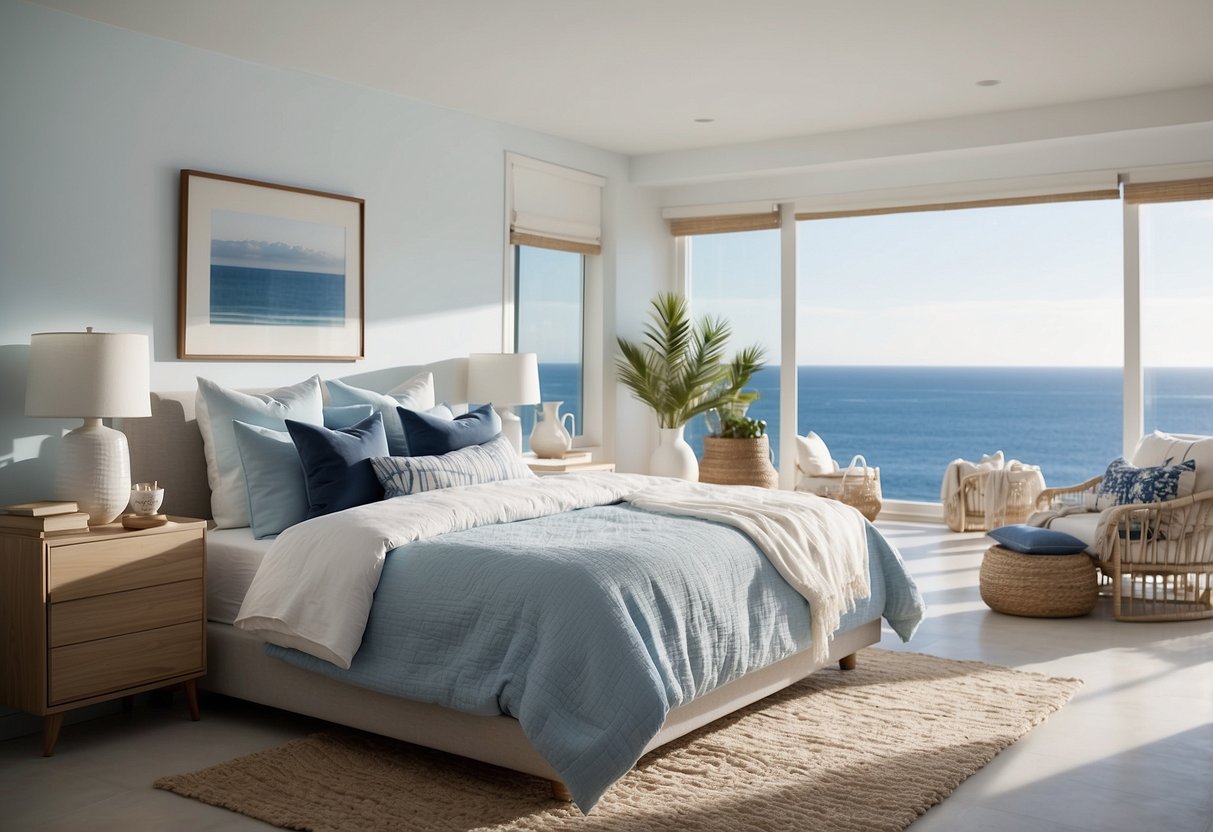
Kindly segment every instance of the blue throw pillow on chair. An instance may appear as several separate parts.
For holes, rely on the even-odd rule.
[[[1175,464],[1139,468],[1132,465],[1121,456],[1111,462],[1097,490],[1098,495],[1112,497],[1117,505],[1142,504],[1168,501],[1176,498],[1190,495],[1194,491],[1196,463],[1194,459]]]
[[[308,519],[383,499],[383,490],[369,460],[373,457],[388,455],[388,445],[381,412],[376,413],[347,428],[335,430],[286,419],[286,426],[294,443],[303,467],[308,503]]]
[[[489,403],[452,419],[444,419],[425,413],[402,407],[397,408],[408,446],[408,456],[429,456],[440,455],[475,445],[482,445],[497,436],[501,431],[500,419]]]
[[[1018,553],[1046,555],[1064,555],[1077,554],[1085,551],[1088,545],[1077,537],[1060,531],[1023,524],[1014,524],[995,529],[986,533],[1004,548]]]

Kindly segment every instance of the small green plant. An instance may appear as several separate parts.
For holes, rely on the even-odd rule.
[[[723,438],[742,439],[755,439],[765,435],[767,424],[765,420],[751,418],[744,416],[725,416],[721,421],[719,436]]]

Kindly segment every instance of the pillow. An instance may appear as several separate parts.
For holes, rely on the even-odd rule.
[[[357,404],[344,406],[327,406],[323,408],[323,426],[332,429],[338,429],[348,427],[372,415],[374,408],[369,404]]]
[[[377,412],[349,428],[334,430],[287,419],[286,426],[295,445],[303,469],[308,503],[308,519],[383,499],[383,491],[369,461],[370,457],[381,456],[388,452],[382,413]]]
[[[298,453],[289,433],[235,421],[234,426],[235,437],[247,486],[250,523],[254,538],[260,539],[274,535],[295,524],[307,519],[309,505],[303,471]]]
[[[803,474],[809,476],[817,476],[832,473],[838,470],[838,466],[831,457],[830,452],[826,444],[815,432],[810,431],[805,437],[797,436],[797,465]]]
[[[248,526],[250,522],[247,489],[233,426],[235,420],[262,427],[284,430],[286,418],[319,426],[323,419],[323,407],[319,376],[314,376],[301,383],[262,394],[248,394],[223,387],[207,379],[199,377],[196,401],[196,419],[203,438],[208,480],[212,492],[211,499],[212,514],[217,528],[236,528]]]
[[[405,434],[409,452],[406,456],[427,456],[443,454],[470,446],[483,444],[501,433],[501,422],[491,405],[487,404],[459,416],[447,419],[398,406],[397,411]]]
[[[385,499],[444,488],[535,476],[515,449],[504,436],[498,436],[481,445],[474,445],[442,455],[405,457],[393,456],[375,457],[371,461],[376,475],[384,490]]]
[[[1190,495],[1193,491],[1196,475],[1196,461],[1191,460],[1175,465],[1163,465],[1139,468],[1133,466],[1122,457],[1118,457],[1109,466],[1097,489],[1097,497],[1111,497],[1117,505],[1153,503]]]
[[[1155,431],[1142,437],[1130,459],[1131,463],[1140,468],[1163,465],[1170,465],[1191,460],[1196,461],[1196,475],[1192,493],[1213,490],[1213,436],[1170,434]]]
[[[432,373],[426,372],[411,378],[388,394],[382,394],[353,386],[337,380],[328,380],[326,384],[331,405],[342,406],[369,404],[377,412],[382,414],[390,455],[409,455],[407,441],[396,410],[399,405],[415,410],[428,410],[435,407]]]
[[[1077,554],[1085,551],[1087,544],[1075,536],[1056,530],[1020,524],[1014,524],[990,530],[987,534],[1003,547],[1012,551],[1027,554],[1054,555],[1064,555]]]

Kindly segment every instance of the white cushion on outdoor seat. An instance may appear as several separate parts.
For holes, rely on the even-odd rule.
[[[1096,548],[1096,533],[1101,516],[1100,512],[1075,512],[1062,516],[1056,517],[1048,524],[1050,529],[1063,532],[1076,537],[1086,543],[1088,553],[1098,555]]]
[[[1168,434],[1156,431],[1143,437],[1139,442],[1132,456],[1131,463],[1139,468],[1181,463],[1190,460],[1196,460],[1195,482],[1195,493],[1213,489],[1213,437],[1208,436]]]
[[[838,465],[832,458],[827,445],[815,432],[811,431],[805,436],[797,436],[797,466],[803,475],[811,477],[832,473],[838,470]]]

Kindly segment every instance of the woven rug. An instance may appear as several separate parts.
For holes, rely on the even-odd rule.
[[[652,830],[856,830],[902,830],[997,754],[1066,703],[1082,682],[918,654],[867,649],[861,652],[856,670],[823,669],[801,682],[653,752],[611,788],[590,815],[584,816],[571,804],[554,801],[547,781],[415,746],[342,729],[297,740],[200,771],[159,779],[156,786],[289,829],[376,832],[380,830],[487,830],[648,832]]]

